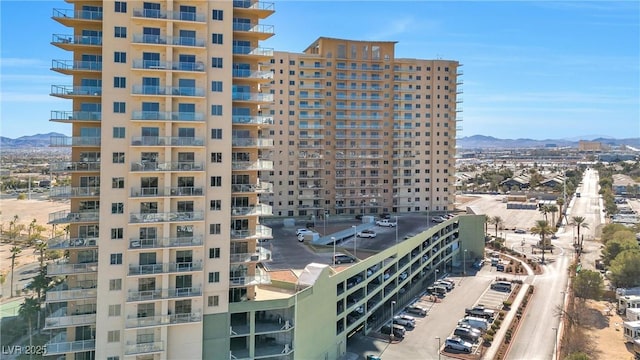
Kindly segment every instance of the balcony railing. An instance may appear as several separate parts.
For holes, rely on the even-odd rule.
[[[273,193],[273,183],[261,182],[257,184],[232,184],[232,192],[239,192],[256,193],[254,192],[263,193]]]
[[[205,47],[205,41],[203,38],[185,37],[168,37],[164,35],[133,34],[133,43],[153,44],[182,46]]]
[[[102,71],[102,62],[94,61],[85,61],[63,60],[52,60],[52,70],[65,71],[76,71],[80,70],[85,71]]]
[[[248,69],[232,69],[232,76],[238,78],[261,79],[273,79],[273,72],[269,71],[260,71]]]
[[[161,86],[139,85],[133,85],[132,90],[132,94],[143,95],[159,95],[166,96],[164,95],[181,96],[197,96],[199,97],[204,96],[204,89],[196,87],[181,87]]]
[[[53,9],[52,18],[67,18],[83,20],[98,20],[98,21],[103,19],[103,11],[79,10],[75,11],[72,9]]]
[[[75,223],[80,222],[97,222],[99,219],[99,212],[70,212],[66,210],[55,212],[49,214],[49,224]]]
[[[161,136],[133,136],[131,142],[131,146],[204,146],[204,139],[200,137],[183,137]]]
[[[75,35],[53,34],[52,43],[56,44],[77,45],[81,45],[102,46],[102,36],[95,36]]]
[[[196,62],[174,62],[154,60],[135,59],[132,66],[135,69],[164,70],[189,71],[196,71],[200,72],[204,71],[205,67],[204,63],[200,61]]]
[[[81,248],[98,247],[98,237],[86,238],[70,238],[64,235],[55,237],[48,240],[47,244],[48,250],[63,249],[76,249]]]
[[[79,187],[61,186],[59,187],[54,187],[50,189],[50,198],[64,198],[87,197],[94,197],[99,196],[100,192],[100,187],[96,186],[90,187]]]
[[[182,162],[165,162],[161,163],[155,162],[135,162],[131,163],[131,171],[155,171],[153,172],[162,171],[202,171],[204,170],[202,162],[189,162],[186,161]]]
[[[50,317],[45,318],[45,330],[50,329],[64,327],[78,326],[96,324],[96,314],[94,313],[92,314],[74,315],[70,316]]]
[[[139,275],[158,274],[163,273],[182,272],[186,272],[197,271],[202,270],[202,261],[196,262],[172,263],[165,263],[142,265],[129,265],[129,275]]]
[[[167,315],[163,315],[144,317],[130,317],[125,320],[125,328],[134,328],[158,326],[187,323],[200,322],[202,318],[201,314],[197,313],[180,313],[182,314]]]
[[[203,195],[203,187],[171,187],[165,188],[151,187],[149,188],[135,188],[131,189],[131,197],[152,197],[175,196],[199,196]]]
[[[273,94],[254,93],[240,92],[232,92],[232,101],[242,101],[263,102],[273,102],[274,97]]]
[[[265,249],[260,248],[254,253],[248,253],[230,254],[230,263],[239,263],[256,262],[267,261],[271,260],[271,253]]]
[[[46,348],[46,355],[61,355],[67,353],[71,353],[93,351],[95,350],[95,340],[85,340],[65,342],[49,342],[45,344]]]
[[[96,172],[100,170],[100,162],[72,162],[50,163],[50,172],[74,172],[79,171],[77,172],[85,171]]]
[[[271,282],[269,275],[263,274],[265,275],[249,276],[230,277],[229,282],[231,286],[245,286],[265,284],[270,284]]]
[[[149,111],[132,111],[132,119],[135,120],[165,121],[203,121],[204,117],[203,113],[199,112],[171,112]]]
[[[81,136],[77,137],[55,136],[50,136],[50,147],[59,147],[82,146],[100,146],[101,142],[101,137]]]
[[[202,13],[184,12],[178,11],[169,11],[153,9],[142,9],[138,8],[133,10],[133,17],[140,17],[152,19],[167,19],[183,21],[205,22],[206,20],[205,15]]]
[[[143,354],[147,353],[160,352],[164,351],[164,341],[155,341],[157,342],[139,343],[135,343],[133,344],[129,343],[125,345],[124,351],[125,355],[132,355]]]
[[[127,298],[127,302],[145,301],[149,301],[173,298],[182,297],[188,297],[201,296],[202,292],[201,288],[195,288],[185,288],[163,289],[152,290],[138,291],[129,291]]]
[[[233,7],[235,8],[260,10],[275,11],[275,7],[273,2],[256,1],[248,0],[233,0]]]
[[[56,275],[75,274],[86,273],[97,272],[98,267],[98,263],[97,262],[93,263],[83,263],[79,264],[59,263],[51,263],[47,265],[47,275]]]
[[[154,213],[130,213],[130,223],[141,223],[164,222],[196,221],[200,221],[204,219],[203,212],[201,211],[196,211],[192,212],[176,212]]]
[[[258,204],[254,206],[240,207],[232,206],[231,211],[232,216],[267,216],[272,215],[272,208],[270,205],[262,204]]]
[[[273,170],[273,161],[265,160],[260,160],[256,161],[232,161],[232,170]]]
[[[102,92],[102,86],[73,86],[55,85],[51,85],[51,95],[54,96],[101,96]]]
[[[235,55],[259,56],[262,57],[272,57],[274,52],[273,48],[266,48],[247,46],[242,46],[238,45],[232,47],[232,53]]]
[[[130,249],[147,249],[156,248],[177,247],[200,246],[203,244],[203,238],[200,236],[193,237],[172,237],[166,238],[144,239],[130,239],[129,246]]]
[[[267,125],[274,125],[273,117],[269,116],[250,116],[236,115],[232,115],[232,124],[244,124]]]
[[[101,121],[101,112],[77,111],[64,111],[52,110],[50,117],[50,121]]]
[[[262,225],[257,225],[254,230],[231,230],[231,238],[234,239],[260,238],[264,239],[268,238],[272,238],[272,229],[266,226]]]
[[[264,138],[255,138],[249,137],[245,138],[241,137],[233,137],[232,140],[232,146],[241,147],[273,147],[274,143],[274,139]]]
[[[256,33],[269,34],[274,34],[274,25],[254,24],[237,22],[233,22],[233,31],[246,32]]]
[[[51,289],[46,292],[46,301],[48,302],[69,301],[76,300],[97,298],[97,288],[92,288],[86,289],[82,288],[63,290],[59,290]]]

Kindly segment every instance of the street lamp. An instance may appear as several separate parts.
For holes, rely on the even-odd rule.
[[[437,348],[438,355],[438,359],[440,360],[440,354],[441,342],[441,338],[439,337],[435,337],[435,338],[438,342],[438,350]]]
[[[335,268],[336,262],[336,255],[336,239],[335,237],[331,237],[331,238],[333,245],[333,265]]]
[[[398,216],[395,216],[396,223],[395,227],[396,247],[398,243]],[[397,249],[396,250],[397,252]]]
[[[352,227],[354,230],[354,257],[358,258],[357,257],[357,226],[353,225]]]
[[[466,275],[466,259],[467,249],[464,249],[463,254],[463,275]]]
[[[434,282],[438,281],[437,280],[437,274],[439,273],[439,269],[435,269],[434,272]]]
[[[553,328],[551,329],[555,331],[554,348],[554,359],[557,359],[558,355],[557,352],[558,334],[558,328]]]
[[[323,237],[326,236],[326,225],[327,211],[325,207],[324,211],[324,215],[323,216],[324,222]]]
[[[395,301],[391,301],[391,312],[390,335],[390,342],[393,341],[394,336],[393,331],[393,322],[394,312],[393,308],[396,303]]]

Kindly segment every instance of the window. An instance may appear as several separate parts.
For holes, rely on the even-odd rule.
[[[221,81],[212,81],[211,90],[213,92],[222,92],[223,90],[223,82]]]
[[[212,36],[212,43],[215,44],[223,44],[223,34],[215,33],[213,33]]]
[[[218,295],[214,295],[212,296],[208,296],[208,306],[210,307],[219,306],[219,297]]]
[[[214,176],[212,177],[211,178],[211,187],[221,187],[222,185],[222,177],[220,176]]]
[[[110,279],[109,282],[109,290],[112,291],[117,291],[121,290],[122,286],[122,279]]]
[[[113,138],[125,138],[125,128],[123,127],[113,127]]]
[[[222,105],[212,105],[211,108],[211,115],[217,116],[221,116],[222,114]]]
[[[114,254],[110,254],[110,264],[113,265],[121,265],[122,263],[122,253],[116,253]]]
[[[218,283],[220,280],[220,273],[218,272],[209,272],[208,277],[208,282],[211,283]]]
[[[209,258],[211,259],[216,258],[220,258],[220,248],[210,248],[209,251]]]
[[[114,36],[117,38],[126,38],[127,36],[127,31],[126,27],[116,26],[114,29]]]
[[[117,63],[126,63],[126,53],[124,52],[114,52],[114,62]]]
[[[123,239],[123,228],[112,228],[111,231],[111,238],[112,240]]]
[[[127,3],[123,1],[116,1],[115,4],[115,12],[118,13],[126,13],[127,11]]]
[[[109,356],[108,355],[107,360],[120,360],[119,356]]]
[[[212,57],[212,67],[215,68],[222,68],[223,66],[223,58],[217,57]]]
[[[222,161],[222,153],[218,152],[214,153],[211,153],[211,162],[214,163],[221,163]]]
[[[210,234],[214,235],[215,234],[221,234],[221,224],[210,224]]]
[[[123,152],[115,152],[112,154],[113,158],[113,163],[122,163],[122,165],[125,161],[125,153]]]
[[[113,214],[123,214],[124,212],[124,204],[122,203],[112,203],[111,206],[112,207],[111,212]]]
[[[223,20],[223,10],[215,10],[215,8],[212,12],[212,19],[215,20],[219,20],[219,21]]]
[[[211,139],[222,139],[222,129],[211,129]]]
[[[120,331],[118,330],[114,330],[112,331],[108,331],[108,341],[109,343],[118,342],[120,341]]]
[[[115,177],[113,178],[112,179],[112,188],[115,189],[123,189],[124,187],[124,177]]]
[[[114,102],[113,105],[113,112],[116,113],[125,113],[126,111],[126,107],[125,102]]]
[[[126,88],[126,78],[124,77],[114,77],[114,88]]]
[[[220,211],[221,209],[221,200],[211,200],[210,203],[210,210],[215,211]]]
[[[119,304],[115,304],[117,305],[109,305],[108,313],[109,315],[107,316],[120,316],[121,314],[121,305]]]

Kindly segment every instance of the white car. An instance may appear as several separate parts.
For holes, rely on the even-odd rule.
[[[362,238],[374,238],[378,235],[377,234],[375,231],[366,229],[367,230],[363,230],[357,233],[357,237]]]
[[[306,228],[301,228],[296,230],[296,236],[304,235],[306,234],[310,234],[314,233],[314,232]]]
[[[470,353],[472,349],[472,344],[463,340],[459,337],[448,337],[445,342],[445,349],[450,350],[455,350]]]

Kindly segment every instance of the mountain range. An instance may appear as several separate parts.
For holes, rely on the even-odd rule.
[[[595,136],[574,137],[570,139],[548,139],[540,140],[524,138],[512,139],[503,139],[482,135],[474,135],[457,139],[457,146],[462,149],[502,149],[525,148],[564,147],[577,147],[580,140],[584,140],[595,141],[612,146],[628,145],[636,148],[640,148],[640,138],[635,138],[617,139]],[[0,137],[0,148],[7,149],[36,148],[49,147],[50,143],[50,137],[55,136],[65,136],[64,134],[53,132],[26,136],[13,139],[5,137]]]

